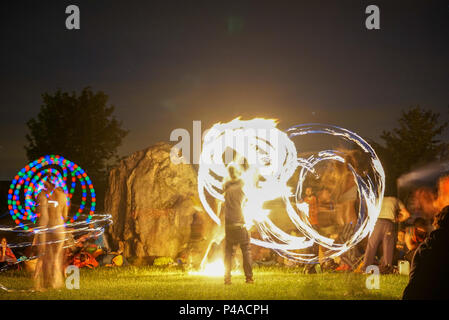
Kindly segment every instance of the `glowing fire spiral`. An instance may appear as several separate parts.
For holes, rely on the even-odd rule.
[[[315,262],[319,260],[315,254],[297,250],[309,248],[315,243],[325,248],[324,258],[334,258],[344,253],[358,243],[372,231],[379,212],[383,196],[385,180],[383,168],[376,154],[369,144],[355,133],[339,127],[316,124],[298,125],[283,132],[276,128],[276,120],[266,119],[240,120],[236,119],[228,123],[217,123],[205,134],[198,172],[198,186],[199,196],[205,210],[217,224],[221,223],[219,215],[214,211],[207,200],[206,193],[219,201],[224,202],[222,186],[228,174],[226,169],[230,164],[239,166],[242,172],[241,178],[245,182],[244,190],[247,200],[243,207],[247,228],[255,227],[261,239],[251,238],[253,244],[272,249],[280,255],[293,260],[305,262]],[[311,226],[308,220],[308,205],[298,199],[302,192],[304,180],[310,173],[319,179],[319,174],[314,168],[318,163],[331,160],[343,163],[352,174],[358,191],[359,203],[358,219],[354,233],[342,243],[335,243],[335,239],[323,236]],[[356,145],[369,161],[368,169],[360,172],[345,160],[345,151],[325,150],[309,156],[305,159],[298,157],[296,144],[290,139],[294,137],[311,134],[322,134],[334,136]],[[270,220],[270,210],[264,209],[264,203],[281,197],[285,204],[285,212],[303,237],[295,236],[282,230]],[[299,174],[295,193],[287,183],[295,173]]]

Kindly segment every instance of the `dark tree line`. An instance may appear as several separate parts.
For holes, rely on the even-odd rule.
[[[421,165],[435,161],[449,158],[448,155],[449,147],[448,143],[441,141],[440,138],[448,126],[448,122],[444,122],[440,120],[440,114],[423,108],[418,105],[402,112],[401,116],[398,120],[398,126],[390,131],[384,130],[380,136],[382,143],[371,141],[370,142],[376,151],[384,167],[386,178],[386,194],[395,194],[396,190],[396,180],[403,174],[408,172]]]
[[[101,91],[93,92],[88,86],[78,95],[74,92],[70,93],[59,90],[53,94],[47,93],[42,94],[43,103],[37,116],[26,123],[30,132],[26,136],[28,143],[25,147],[28,159],[32,161],[42,156],[52,154],[58,154],[81,166],[87,173],[93,181],[98,193],[100,208],[103,204],[102,199],[106,184],[107,167],[118,160],[117,149],[128,132],[122,128],[122,123],[114,117],[114,106],[108,104],[108,96]]]
[[[37,116],[26,123],[30,132],[26,136],[28,143],[25,147],[27,156],[30,161],[49,154],[58,154],[78,164],[85,169],[98,189],[99,205],[103,205],[102,196],[106,187],[106,182],[108,166],[114,164],[118,158],[117,149],[128,132],[122,128],[122,123],[113,116],[114,106],[108,104],[108,96],[101,91],[93,92],[88,86],[78,95],[74,92],[70,93],[59,90],[52,94],[46,93],[42,95],[43,103]],[[448,122],[441,122],[439,113],[416,106],[403,111],[398,121],[398,126],[390,131],[384,130],[380,136],[381,143],[370,140],[384,167],[386,175],[387,193],[392,194],[396,193],[396,180],[403,174],[408,172],[416,166],[445,158],[449,160],[449,145],[439,139],[448,126]]]

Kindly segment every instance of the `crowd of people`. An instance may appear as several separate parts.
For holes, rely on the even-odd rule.
[[[316,245],[308,249],[318,256],[321,270],[365,272],[369,266],[378,265],[381,273],[396,273],[398,261],[408,261],[411,267],[410,274],[410,282],[404,293],[404,298],[422,298],[422,292],[428,292],[432,284],[447,281],[445,266],[449,259],[448,247],[449,241],[449,176],[442,176],[434,189],[427,187],[419,187],[412,191],[403,201],[390,195],[384,197],[378,218],[369,237],[338,258],[329,260],[324,258],[326,249]],[[34,254],[38,257],[32,261],[26,259],[25,264],[32,265],[37,288],[61,287],[64,268],[69,265],[80,267],[94,268],[100,266],[119,266],[128,264],[123,254],[123,242],[116,252],[111,251],[103,234],[91,223],[89,232],[77,239],[63,239],[71,233],[66,230],[47,234],[37,233],[34,240]],[[303,202],[308,204],[308,219],[311,226],[324,236],[332,238],[338,243],[344,243],[355,230],[357,223],[358,191],[351,172],[345,171],[338,167],[332,167],[329,175],[323,175],[322,182],[327,182],[324,187],[306,186],[301,197]],[[241,247],[245,274],[247,283],[253,282],[251,249],[249,243],[249,234],[245,229],[241,208],[244,197],[241,181],[236,170],[231,167],[229,180],[224,184],[225,196],[226,237],[225,260],[226,269],[225,284],[231,283],[230,271],[236,244]],[[68,209],[63,192],[48,182],[47,187],[38,197],[39,227],[61,227],[60,217],[67,218]],[[0,245],[0,268],[22,265],[8,245],[6,238],[2,238]],[[304,269],[306,273],[316,273],[316,264],[306,264]],[[54,207],[49,205],[50,200],[58,201],[59,205]],[[449,294],[434,290],[440,295]]]
[[[368,238],[363,241],[347,254],[343,255],[340,259],[335,259],[321,264],[321,268],[339,271],[347,271],[364,272],[369,265],[378,265],[382,273],[393,273],[398,271],[396,266],[400,260],[407,260],[411,265],[414,254],[419,246],[435,228],[434,223],[435,217],[449,202],[449,176],[441,177],[434,191],[427,187],[416,188],[404,201],[392,196],[386,195],[383,200],[380,212],[373,231]],[[333,198],[331,189],[324,187],[318,190],[309,186],[304,189],[302,200],[308,204],[309,210],[308,218],[311,226],[321,234],[336,239],[341,238],[349,226],[355,226],[353,215],[358,205],[357,201],[353,195],[349,196],[349,191],[345,192],[338,202]],[[315,246],[311,250],[321,256],[325,249]],[[306,265],[304,270],[308,273],[314,270],[313,265]]]

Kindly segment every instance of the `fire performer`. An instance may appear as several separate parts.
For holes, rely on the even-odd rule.
[[[231,273],[232,263],[235,252],[235,246],[240,245],[243,258],[243,267],[246,278],[246,283],[250,284],[254,283],[252,269],[252,265],[250,247],[250,239],[249,234],[246,228],[242,209],[242,205],[245,199],[245,196],[243,190],[243,182],[240,176],[240,174],[234,166],[228,166],[229,180],[225,182],[223,187],[225,200],[223,210],[225,221],[225,275],[224,284],[231,284]]]
[[[68,211],[67,198],[61,187],[56,187],[52,180],[53,176],[48,174],[47,179],[44,183],[45,189],[38,194],[38,207],[39,221],[38,219],[39,230],[36,235],[35,242],[37,246],[39,259],[38,260],[34,276],[35,282],[35,289],[41,291],[47,288],[53,288],[55,289],[63,287],[63,247],[65,236],[65,230],[64,223],[67,218]],[[51,232],[38,232],[47,228],[51,228]]]

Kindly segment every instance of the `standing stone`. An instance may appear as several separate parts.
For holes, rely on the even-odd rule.
[[[191,164],[175,164],[171,162],[170,155],[171,145],[163,142],[141,151],[136,152],[120,162],[109,174],[109,184],[105,199],[105,211],[112,215],[113,223],[109,228],[108,233],[114,244],[124,240],[126,257],[146,258],[163,256],[175,258],[193,242],[203,238],[208,239],[211,235],[207,232],[213,229],[213,221],[194,204],[199,202],[197,191],[197,173]]]

